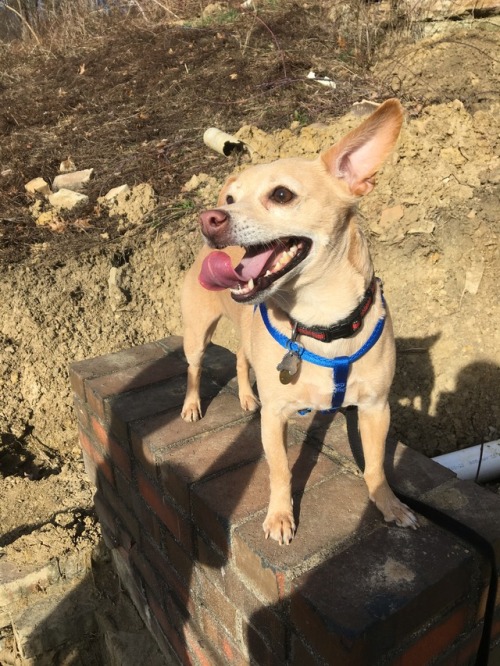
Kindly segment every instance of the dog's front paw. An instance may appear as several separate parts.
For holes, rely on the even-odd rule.
[[[240,394],[239,397],[241,406],[243,410],[252,412],[257,411],[260,407],[260,403],[256,396],[252,393],[248,394]]]
[[[181,413],[182,419],[188,422],[196,422],[202,418],[201,406],[199,401],[196,402],[186,401],[183,406]]]
[[[270,537],[277,541],[281,545],[286,544],[288,545],[293,539],[296,529],[292,510],[284,511],[269,512],[263,524],[263,528],[266,539]]]
[[[382,496],[372,498],[376,505],[382,513],[386,522],[395,522],[396,525],[400,527],[409,527],[416,530],[419,525],[417,518],[408,506],[401,502],[390,489],[389,491]]]

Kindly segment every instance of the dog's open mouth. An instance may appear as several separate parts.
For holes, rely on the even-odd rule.
[[[239,264],[233,269],[230,258],[225,252],[219,251],[211,252],[205,259],[199,276],[199,280],[202,286],[210,290],[217,290],[230,289],[233,299],[239,302],[251,301],[258,293],[266,289],[275,281],[283,276],[303,261],[310,251],[312,244],[310,239],[299,237],[285,237],[269,243],[247,247],[245,254]]]

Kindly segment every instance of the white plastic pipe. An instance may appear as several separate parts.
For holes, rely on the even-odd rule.
[[[207,129],[204,134],[203,139],[205,144],[217,152],[225,156],[229,156],[234,151],[242,152],[248,149],[245,144],[235,137],[213,127]]]
[[[457,474],[458,478],[466,480],[475,480],[480,459],[481,451],[481,445],[478,445],[434,457],[434,461],[451,470]],[[500,440],[495,440],[484,444],[482,457],[479,474],[477,480],[482,482],[486,481],[490,481],[500,478]]]

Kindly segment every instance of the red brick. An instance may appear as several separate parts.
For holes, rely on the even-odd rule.
[[[206,644],[205,637],[201,638],[198,630],[194,630],[189,624],[184,627],[184,636],[189,650],[195,658],[197,663],[200,666],[214,666],[215,662],[213,652],[207,649]]]
[[[86,430],[90,430],[89,416],[86,404],[75,395],[73,404],[75,413],[78,423],[82,429]]]
[[[111,555],[113,560],[114,566],[120,579],[121,583],[126,590],[144,622],[147,624],[147,620],[149,616],[149,609],[147,600],[145,594],[145,590],[141,587],[133,568],[128,554],[120,547],[111,551]]]
[[[86,380],[86,397],[92,411],[103,418],[105,413],[105,403],[109,398],[133,391],[138,393],[138,389],[143,389],[186,373],[186,363],[177,357],[171,355],[153,358],[137,365],[128,367],[110,374]]]
[[[184,547],[188,552],[192,552],[192,547],[191,526],[187,518],[185,517],[168,502],[165,499],[157,487],[155,487],[143,473],[138,473],[138,485],[140,493],[147,503],[152,509],[173,535]]]
[[[206,350],[203,362],[204,374],[207,375],[221,387],[230,387],[235,378],[236,370],[236,356],[226,348],[213,344],[209,344]]]
[[[413,497],[419,497],[430,490],[442,485],[455,478],[455,474],[451,471],[416,451],[400,443],[396,445],[388,445],[386,455],[386,472],[388,481],[393,489]]]
[[[128,508],[133,511],[134,510],[133,499],[134,496],[137,492],[133,486],[131,481],[123,475],[119,469],[115,468],[114,473],[116,491],[118,495],[123,501]]]
[[[251,663],[257,664],[260,666],[282,666],[287,663],[283,655],[279,656],[275,654],[252,625],[245,622],[243,624],[243,639],[245,643]],[[284,644],[281,649],[284,653],[285,646]]]
[[[319,666],[317,665],[323,662],[318,657],[313,655],[309,648],[294,634],[291,641],[291,655],[290,666]]]
[[[480,600],[476,616],[476,620],[479,621],[484,618],[489,591],[489,576],[488,579],[488,585],[485,586],[482,591]],[[497,590],[495,602],[495,608],[498,610],[500,606],[500,585],[498,585]]]
[[[466,627],[468,615],[468,610],[465,604],[457,609],[443,621],[429,629],[420,640],[405,651],[404,654],[394,661],[394,666],[411,666],[414,664],[427,664],[432,662],[444,652],[456,639]]]
[[[168,354],[183,355],[183,337],[178,335],[172,335],[165,338],[156,341],[156,344],[160,346]]]
[[[172,590],[179,600],[190,613],[194,612],[194,602],[192,598],[195,588],[191,576],[186,580],[181,579],[175,571],[168,560],[158,549],[156,545],[151,543],[149,539],[144,538],[142,542],[142,550],[143,554],[149,561],[170,590]]]
[[[291,418],[289,422],[290,426],[299,430],[307,434],[307,439],[310,444],[334,451],[335,453],[352,460],[352,455],[347,435],[347,429],[344,415],[339,412],[332,414],[325,414],[318,412],[312,412],[303,416],[297,415]]]
[[[210,582],[208,578],[200,572],[197,573],[198,587],[201,593],[200,596],[203,603],[212,613],[221,625],[232,635],[236,634],[237,618],[237,613],[235,605],[214,585]]]
[[[245,585],[232,567],[226,567],[224,579],[224,591],[230,601],[234,603],[247,620],[249,624],[254,630],[272,649],[273,653],[281,659],[285,659],[286,634],[285,619],[277,614],[271,606],[262,603],[250,588]],[[253,636],[253,632],[247,631],[248,636]],[[258,644],[258,639],[254,637],[254,641]]]
[[[145,345],[139,346],[113,353],[91,359],[87,359],[72,363],[70,367],[70,380],[74,391],[81,399],[86,400],[85,391],[85,381],[90,380],[117,372],[137,365],[144,362],[164,357],[166,352],[158,343],[150,343]]]
[[[92,442],[90,436],[80,428],[79,431],[79,438],[81,447],[90,458],[96,467],[97,473],[97,477],[95,485],[99,488],[100,479],[100,475],[104,476],[111,485],[114,486],[114,481],[113,472],[111,466],[106,458],[96,445]]]
[[[244,541],[236,539],[234,546],[233,555],[238,571],[242,573],[256,591],[265,601],[265,603],[275,603],[280,601],[280,585],[277,580],[276,573],[271,567],[262,562],[260,556],[253,551]]]
[[[260,424],[258,420],[254,420],[227,427],[222,430],[206,433],[200,438],[169,451],[156,450],[156,462],[159,467],[162,486],[165,492],[172,497],[188,513],[190,509],[190,485],[207,477],[258,459],[262,456],[262,446],[260,440]],[[227,400],[236,401],[235,397],[226,395],[215,398],[212,404],[222,403],[222,407],[226,406]],[[239,400],[237,402],[240,413]]]
[[[434,489],[424,495],[423,500],[466,525],[470,527],[490,542],[495,550],[497,562],[500,558],[500,522],[498,518],[500,510],[500,498],[492,492],[485,492],[479,485],[472,482],[456,479]]]
[[[225,567],[228,562],[228,558],[210,545],[198,533],[196,536],[196,566],[202,570],[208,578],[209,578],[222,589],[224,588]]]
[[[176,664],[178,663],[186,665],[191,664],[191,662],[185,646],[176,632],[172,631],[171,636],[173,640],[170,642],[155,616],[150,616],[148,626],[150,631],[163,655],[165,656],[167,664]],[[175,649],[174,645],[178,646]]]
[[[97,515],[106,544],[109,549],[115,548],[121,544],[120,533],[115,520],[115,516],[111,509],[105,500],[101,492],[99,490],[94,497],[94,503]]]
[[[213,649],[223,659],[222,663],[229,664],[234,664],[244,666],[248,666],[248,661],[244,656],[240,650],[214,618],[207,609],[203,608],[201,612],[204,635]]]
[[[162,412],[169,412],[172,418],[179,415],[184,400],[186,389],[186,376],[184,372],[181,376],[175,376],[161,383],[148,386],[138,390],[128,392],[108,398],[102,403],[105,418],[97,412],[101,419],[111,423],[112,432],[121,440],[128,438],[128,428],[130,423],[144,421],[146,434],[149,430],[149,418],[153,418]],[[204,376],[200,386],[200,394],[202,399],[212,397],[219,393],[220,388]]]
[[[266,461],[261,461],[244,465],[215,478],[197,484],[193,487],[192,496],[193,516],[197,525],[215,544],[223,552],[228,552],[228,541],[230,530],[256,513],[266,508],[269,498],[269,471]],[[294,445],[292,439],[288,456],[292,474],[292,491],[297,492],[321,482],[337,473],[338,469],[330,460],[310,447]]]
[[[170,445],[202,435],[211,430],[218,429],[228,424],[248,418],[248,414],[242,410],[238,399],[230,393],[222,392],[211,399],[202,401],[203,413],[203,419],[195,422],[185,422],[180,415],[181,410],[177,407],[172,410],[155,415],[145,421],[134,422],[131,426],[131,434],[133,443],[137,446],[143,446],[149,449],[153,454],[158,453],[161,462],[162,452],[169,451]]]
[[[441,656],[439,660],[439,666],[474,666],[476,659],[477,651],[480,643],[482,630],[482,624],[480,626],[465,634],[451,647],[451,652],[446,649],[446,657]],[[496,662],[490,662],[492,665]],[[434,628],[430,627],[431,631]]]
[[[156,458],[154,449],[146,445],[144,445],[142,440],[135,437],[133,430],[135,424],[131,424],[130,428],[131,432],[131,447],[133,455],[139,466],[153,479],[157,479],[159,475],[159,471],[156,465]],[[149,425],[149,420],[147,422]]]
[[[297,534],[289,547],[283,548],[271,539],[264,539],[262,528],[263,515],[253,518],[234,531],[234,550],[236,567],[255,585],[258,592],[267,602],[275,603],[287,593],[290,582],[297,571],[303,570],[309,560],[314,565],[321,554],[328,554],[353,538],[356,532],[368,532],[380,526],[380,517],[376,510],[370,505],[365,484],[361,478],[351,475],[345,474],[335,476],[306,491],[300,501],[295,501],[295,509],[300,510]],[[345,497],[350,498],[347,506]]]
[[[343,663],[362,661],[370,655],[382,655],[393,647],[395,634],[401,643],[428,624],[432,617],[439,617],[451,607],[455,607],[468,594],[475,567],[473,556],[463,545],[429,523],[416,531],[382,527],[366,536],[343,551],[335,554],[311,571],[293,581],[294,591],[291,598],[291,619],[294,626],[310,645],[326,660],[339,660]]]
[[[101,489],[107,502],[111,506],[121,525],[129,535],[131,535],[133,541],[139,543],[141,536],[141,526],[136,516],[125,504],[120,497],[115,491],[115,489],[105,482],[101,482]]]
[[[99,481],[98,468],[95,462],[92,458],[86,451],[83,447],[81,447],[82,457],[84,464],[86,474],[91,483],[97,488]]]
[[[157,543],[161,543],[165,532],[167,531],[163,524],[153,510],[137,492],[132,495],[133,511],[141,525],[142,531],[153,539]]]
[[[187,651],[186,644],[184,637],[179,634],[173,625],[170,619],[155,598],[150,596],[149,601],[150,607],[158,624],[165,635],[168,642],[179,659],[186,666],[191,666],[193,663]]]
[[[130,557],[133,564],[141,576],[143,580],[150,589],[155,591],[158,595],[160,592],[160,587],[158,577],[141,551],[139,551],[135,543],[130,550]]]
[[[91,418],[91,427],[93,432],[99,443],[112,461],[116,465],[129,481],[132,479],[131,464],[130,456],[128,453],[93,415]]]

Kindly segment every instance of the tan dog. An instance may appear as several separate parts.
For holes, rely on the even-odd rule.
[[[257,410],[260,400],[253,394],[248,375],[250,363],[255,371],[261,405],[261,425],[263,445],[270,470],[270,504],[263,526],[265,534],[282,543],[290,543],[295,531],[286,443],[287,419],[301,409],[330,410],[334,393],[343,405],[357,405],[365,465],[364,475],[370,496],[387,521],[395,521],[398,525],[414,527],[418,524],[412,512],[395,497],[386,480],[383,465],[389,418],[388,395],[394,372],[395,348],[390,316],[385,310],[380,284],[373,280],[373,267],[365,239],[354,218],[358,199],[372,190],[376,173],[395,145],[402,124],[403,112],[398,100],[390,100],[381,105],[368,119],[315,160],[287,159],[252,167],[228,179],[220,193],[217,208],[200,214],[201,229],[207,244],[186,276],[182,297],[185,353],[189,364],[187,392],[182,412],[183,419],[193,422],[201,418],[199,391],[202,355],[222,314],[231,318],[241,332],[241,347],[236,357],[240,402],[244,410]],[[306,359],[310,353],[327,360],[354,355],[364,352],[342,369],[321,366]],[[296,321],[295,341],[287,343],[291,354],[273,336],[273,332],[290,342]],[[345,396],[342,391],[342,372],[349,372]],[[346,331],[349,337],[326,339]],[[226,252],[212,252],[209,248],[226,248]],[[265,325],[266,312],[271,333]]]

